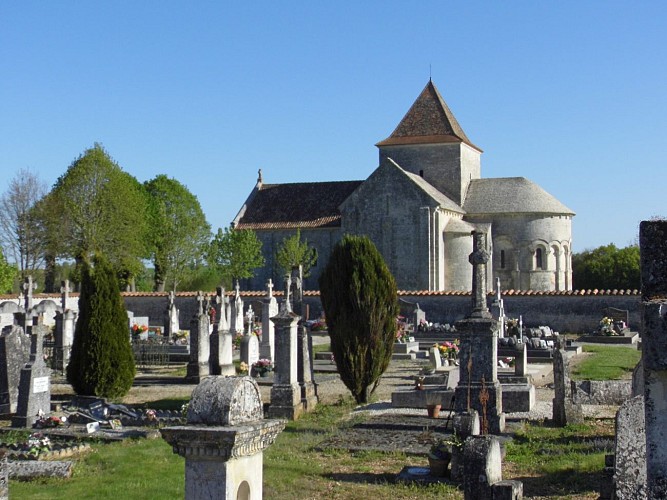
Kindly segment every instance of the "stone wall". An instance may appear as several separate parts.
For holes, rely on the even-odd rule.
[[[611,307],[629,311],[629,327],[636,332],[640,329],[640,296],[637,291],[612,294],[611,292],[562,292],[561,293],[511,292],[503,296],[506,314],[514,319],[522,316],[525,327],[547,325],[562,333],[587,333],[596,330],[606,308]],[[472,300],[469,292],[400,292],[402,314],[411,317],[412,304],[418,303],[421,309],[425,311],[427,321],[453,324],[469,314]],[[151,326],[162,325],[168,302],[167,293],[125,293],[124,297],[126,308],[137,316],[149,316]],[[189,323],[198,308],[194,292],[178,293],[175,302],[178,309],[181,329],[189,329]],[[319,317],[322,312],[319,292],[305,291],[304,303],[309,306],[309,315],[311,319]],[[261,310],[256,304],[266,297],[265,292],[242,292],[245,308],[251,302],[258,315]],[[55,295],[40,295],[35,297],[35,304],[45,299],[57,300]],[[72,294],[68,305],[76,310],[77,294]],[[10,296],[0,297],[0,303],[14,299]],[[282,291],[275,292],[278,301],[282,301]],[[489,305],[494,298],[491,294],[488,299]],[[276,289],[280,290],[282,286],[277,284]]]

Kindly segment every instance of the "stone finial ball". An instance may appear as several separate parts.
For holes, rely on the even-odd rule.
[[[220,376],[212,376],[204,379],[193,391],[187,414],[187,424],[202,425],[231,426],[263,420],[263,406],[260,391],[256,382],[250,377]]]

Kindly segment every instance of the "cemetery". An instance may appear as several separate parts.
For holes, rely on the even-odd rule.
[[[660,353],[666,343],[661,298],[667,290],[667,268],[658,257],[667,254],[664,222],[642,223],[642,303],[631,310],[618,307],[623,301],[599,301],[597,325],[560,333],[554,325],[566,324],[554,312],[551,324],[534,323],[531,309],[512,307],[511,293],[502,290],[499,282],[490,290],[486,265],[490,257],[485,233],[473,233],[472,292],[456,295],[453,305],[447,305],[448,295],[424,296],[401,294],[397,331],[390,362],[371,403],[356,405],[341,382],[325,316],[315,294],[303,290],[302,269],[294,268],[278,292],[270,279],[264,291],[243,291],[237,282],[233,291],[126,296],[127,335],[138,371],[128,395],[118,400],[74,395],[65,377],[78,314],[77,297],[63,281],[60,296],[35,297],[33,279],[27,278],[20,298],[0,301],[0,498],[30,498],[46,487],[51,498],[75,497],[80,478],[90,478],[91,457],[126,447],[142,455],[145,468],[119,464],[116,474],[142,482],[160,466],[168,478],[150,477],[144,486],[163,498],[319,498],[336,491],[336,498],[357,498],[362,494],[389,494],[397,498],[520,498],[546,495],[550,498],[664,498],[664,363]],[[620,374],[609,379],[587,378],[586,363],[604,355],[619,365]],[[544,472],[535,463],[535,457],[564,461],[562,472]],[[437,315],[442,307],[450,308],[448,315]],[[636,320],[636,310],[641,308],[642,322]],[[467,310],[455,318],[452,311]]]

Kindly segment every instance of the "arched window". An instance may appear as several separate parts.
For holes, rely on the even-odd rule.
[[[537,248],[535,251],[535,268],[536,270],[540,270],[544,269],[543,264],[543,252],[542,248]]]

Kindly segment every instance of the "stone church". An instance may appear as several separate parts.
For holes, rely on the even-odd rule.
[[[429,82],[390,136],[376,145],[379,150],[379,166],[365,181],[265,184],[260,173],[257,183],[231,225],[236,228],[254,230],[262,243],[266,264],[246,285],[251,289],[263,289],[269,277],[280,287],[284,278],[275,261],[275,253],[283,241],[300,229],[302,238],[318,250],[318,262],[303,285],[305,289],[318,289],[317,280],[334,246],[344,234],[366,234],[378,248],[396,279],[399,290],[466,291],[471,290],[472,268],[467,259],[472,250],[472,231],[486,231],[491,254],[489,282],[499,278],[503,289],[555,291],[572,290],[571,247],[571,227],[573,212],[539,186],[524,177],[481,178],[481,149],[470,141],[433,83]]]

